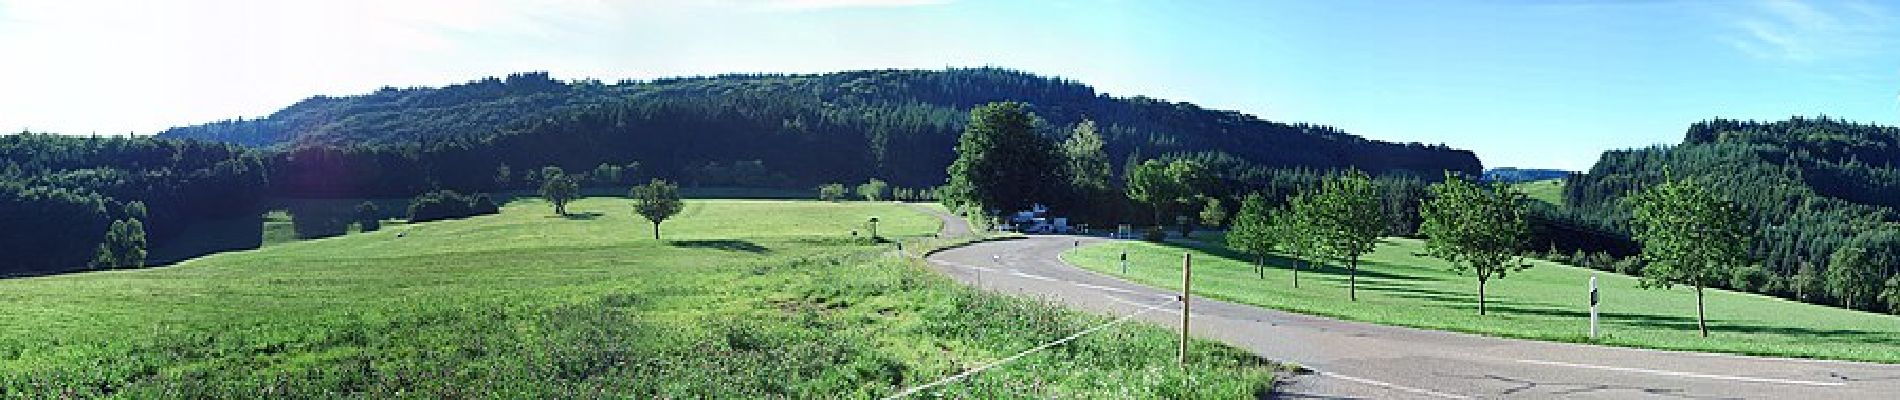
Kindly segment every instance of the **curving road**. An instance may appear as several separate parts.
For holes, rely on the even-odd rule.
[[[1397,398],[1452,399],[1515,397],[1519,398],[1864,399],[1900,399],[1900,365],[1769,358],[1634,349],[1509,339],[1353,322],[1273,310],[1195,297],[1191,333],[1249,349],[1269,359],[1297,363],[1313,372],[1291,377],[1276,389],[1276,398]],[[1071,247],[1106,241],[1095,237],[1051,235],[1015,240],[988,242],[938,252],[928,258],[936,268],[960,281],[993,291],[1053,300],[1078,309],[1119,316],[1150,307],[1164,307],[1141,318],[1171,328],[1179,324],[1179,306],[1171,292],[1135,284],[1067,265],[1057,255]],[[946,232],[968,229],[960,219],[942,215]]]

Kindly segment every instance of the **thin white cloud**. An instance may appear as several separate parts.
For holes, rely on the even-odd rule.
[[[1895,18],[1893,12],[1877,4],[1862,2],[1836,2],[1810,3],[1793,0],[1763,0],[1737,10],[1725,10],[1718,14],[1731,23],[1731,33],[1722,40],[1740,52],[1757,58],[1804,63],[1866,55],[1876,52],[1893,41]]]

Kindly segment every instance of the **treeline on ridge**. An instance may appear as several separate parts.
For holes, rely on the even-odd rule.
[[[1750,251],[1754,264],[1735,269],[1726,287],[1805,301],[1874,310],[1887,308],[1869,297],[1888,286],[1900,285],[1900,188],[1900,128],[1854,123],[1826,117],[1812,118],[1798,117],[1774,123],[1717,119],[1690,125],[1681,144],[1605,152],[1589,172],[1570,176],[1566,181],[1564,218],[1612,234],[1610,241],[1627,241],[1630,215],[1624,199],[1637,191],[1670,180],[1693,179],[1737,203],[1748,213],[1756,240]],[[1599,265],[1630,253],[1620,252],[1607,256],[1593,256]],[[1636,263],[1620,262],[1623,268],[1641,268]]]

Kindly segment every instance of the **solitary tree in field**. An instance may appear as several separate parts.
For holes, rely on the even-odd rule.
[[[635,212],[650,221],[654,227],[654,238],[659,241],[661,223],[679,213],[683,208],[683,202],[680,197],[677,185],[657,178],[652,180],[648,184],[632,188],[630,196],[634,201]]]
[[[886,182],[880,179],[872,178],[867,182],[856,187],[856,191],[859,196],[865,200],[870,201],[878,201],[882,199],[890,186]]]
[[[543,183],[539,193],[554,206],[555,212],[559,215],[567,215],[565,206],[573,200],[579,197],[579,183],[575,177],[565,174],[557,167],[547,167],[542,174]]]
[[[1065,192],[1064,165],[1052,141],[1037,133],[1037,117],[1028,110],[1029,105],[1018,102],[1000,102],[979,106],[971,111],[969,122],[956,144],[957,157],[947,169],[949,178],[943,192],[945,206],[968,206],[988,210],[1007,210],[1024,209],[1036,202],[1049,202]]]
[[[1271,219],[1271,211],[1262,195],[1255,193],[1247,196],[1243,199],[1239,212],[1235,217],[1226,237],[1228,248],[1254,257],[1254,267],[1260,277],[1264,279],[1264,258],[1278,246],[1279,235],[1274,230],[1274,223]]]
[[[1733,202],[1719,196],[1703,184],[1687,180],[1669,181],[1627,199],[1632,206],[1632,233],[1642,247],[1642,256],[1649,263],[1642,271],[1644,288],[1669,288],[1677,284],[1690,285],[1695,288],[1699,329],[1702,336],[1708,336],[1703,291],[1704,287],[1721,281],[1730,275],[1729,270],[1746,264],[1751,240],[1745,213]]]
[[[1419,231],[1427,237],[1427,250],[1432,255],[1450,262],[1454,271],[1461,274],[1470,272],[1477,278],[1480,315],[1486,315],[1485,287],[1491,278],[1504,278],[1511,272],[1520,271],[1531,266],[1518,258],[1530,229],[1526,220],[1525,194],[1508,185],[1494,185],[1489,190],[1448,172],[1444,181],[1429,187],[1431,197],[1420,206],[1422,221]]]
[[[1346,263],[1349,274],[1349,299],[1356,302],[1356,270],[1359,259],[1372,251],[1387,227],[1387,214],[1384,210],[1381,195],[1369,176],[1357,169],[1331,175],[1322,181],[1321,187],[1308,200],[1307,209],[1299,213],[1307,226],[1327,254],[1343,259]]]

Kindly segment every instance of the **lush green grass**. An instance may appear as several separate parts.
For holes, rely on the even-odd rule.
[[[650,240],[650,225],[633,217],[625,199],[589,198],[569,206],[577,216],[557,217],[539,200],[515,201],[499,215],[393,227],[377,232],[301,241],[189,260],[172,267],[0,280],[0,397],[256,397],[761,398],[862,398],[886,395],[1052,340],[1107,320],[1029,301],[979,294],[849,233],[877,215],[887,236],[922,236],[938,229],[938,221],[897,204],[764,201],[690,201],[684,213],[663,227],[668,241]],[[1172,335],[1158,328],[1131,324],[1103,331],[942,388],[940,394],[969,398],[1018,397],[1142,398],[1181,397],[1244,398],[1270,387],[1271,365],[1241,351],[1205,342],[1195,344],[1196,362],[1184,370],[1174,365]]]
[[[1563,205],[1563,191],[1564,179],[1550,179],[1548,180],[1543,180],[1517,183],[1513,185],[1518,189],[1522,191],[1531,199],[1545,202],[1554,205]]]
[[[1679,286],[1672,290],[1638,289],[1635,278],[1538,260],[1532,269],[1493,281],[1487,288],[1490,316],[1478,316],[1475,278],[1449,273],[1443,261],[1423,255],[1422,242],[1410,239],[1389,239],[1361,264],[1357,302],[1348,302],[1344,267],[1325,267],[1316,273],[1303,267],[1300,288],[1292,288],[1288,259],[1274,259],[1262,280],[1247,263],[1220,249],[1197,250],[1184,247],[1141,242],[1119,242],[1085,247],[1067,252],[1064,259],[1096,271],[1119,276],[1118,253],[1127,248],[1132,265],[1128,279],[1162,287],[1178,287],[1182,252],[1194,252],[1196,294],[1279,309],[1380,323],[1535,339],[1581,342],[1587,341],[1587,281],[1597,275],[1603,301],[1600,307],[1602,343],[1623,346],[1900,363],[1900,317],[1807,304],[1764,296],[1708,289],[1706,302],[1713,338],[1698,337],[1693,290]]]

